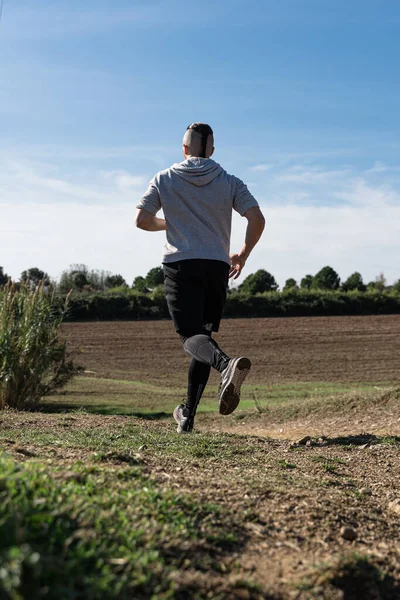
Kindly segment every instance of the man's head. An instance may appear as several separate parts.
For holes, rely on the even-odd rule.
[[[210,158],[214,151],[214,142],[213,131],[210,126],[204,123],[193,123],[188,126],[183,139],[183,152],[185,160],[190,157],[195,157]]]

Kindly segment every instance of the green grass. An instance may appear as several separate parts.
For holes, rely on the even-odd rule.
[[[280,459],[282,460],[279,460],[279,464],[281,468],[286,469],[292,469],[296,468],[296,465],[292,463],[290,463],[284,459]]]
[[[174,408],[185,396],[186,392],[185,388],[158,386],[148,382],[88,377],[77,377],[59,394],[47,398],[42,402],[43,406],[53,410],[70,409],[83,407],[89,412],[104,414],[117,414],[150,416],[153,414],[160,417],[170,415]],[[303,404],[316,399],[330,398],[354,392],[361,393],[376,392],[375,384],[355,383],[347,383],[300,382],[268,385],[243,385],[240,410],[258,409],[262,412],[285,406]],[[217,406],[217,386],[208,387],[199,407],[199,412],[213,412]],[[384,388],[385,384],[379,383],[378,388]]]
[[[178,570],[184,574],[188,569],[220,573],[222,559],[234,547],[239,548],[246,536],[233,517],[225,515],[220,507],[209,503],[197,503],[191,497],[159,487],[139,466],[117,469],[101,466],[89,466],[78,463],[69,467],[51,466],[34,461],[19,464],[3,456],[0,460],[0,598],[12,600],[48,598],[65,600],[78,598],[93,599],[155,598],[159,599],[206,597],[175,576]]]
[[[129,419],[120,424],[117,431],[110,431],[106,421],[102,427],[84,427],[77,429],[68,426],[70,417],[59,416],[59,426],[39,428],[27,426],[22,428],[16,427],[12,424],[7,427],[4,423],[0,430],[0,442],[7,440],[22,446],[33,444],[37,447],[47,447],[51,449],[67,449],[77,451],[81,450],[86,453],[90,452],[94,460],[108,460],[115,455],[129,463],[141,449],[150,453],[154,456],[180,458],[190,461],[193,457],[214,460],[225,460],[233,459],[235,464],[252,460],[255,452],[264,453],[262,446],[255,450],[253,445],[247,443],[241,438],[234,435],[224,434],[203,434],[197,433],[191,436],[180,436],[175,433],[175,428],[163,428],[157,431],[146,427],[131,423]]]

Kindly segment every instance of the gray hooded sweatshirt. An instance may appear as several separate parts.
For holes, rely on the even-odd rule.
[[[232,208],[242,216],[252,207],[259,205],[243,182],[234,176],[229,174],[217,163],[211,159],[192,157],[183,162],[175,164],[168,169],[160,172],[150,181],[148,189],[136,207],[144,209],[154,215],[163,208],[166,225],[166,235],[167,239],[164,249],[162,261],[166,263],[189,259],[213,259],[231,263],[229,258],[231,230]]]

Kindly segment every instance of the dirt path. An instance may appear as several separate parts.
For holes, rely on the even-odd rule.
[[[393,437],[378,438],[372,435],[358,435],[353,428],[351,436],[343,436],[343,423],[325,439],[312,440],[311,444],[293,444],[288,440],[267,438],[252,431],[252,436],[196,434],[189,436],[176,436],[172,423],[127,417],[74,414],[55,415],[10,413],[0,416],[0,448],[18,460],[44,461],[65,469],[78,460],[122,472],[133,458],[161,487],[190,497],[197,503],[219,505],[229,517],[242,542],[221,559],[218,575],[196,567],[191,560],[191,547],[187,548],[187,566],[174,574],[180,584],[203,598],[271,600],[397,600],[400,596],[399,494],[400,484],[400,441]],[[245,581],[253,585],[252,591],[238,589],[238,581]]]
[[[312,437],[335,437],[358,436],[367,433],[377,435],[400,436],[400,405],[387,409],[380,407],[373,407],[363,411],[356,411],[352,414],[332,416],[317,419],[312,415],[305,418],[298,418],[282,422],[269,422],[267,415],[248,412],[238,413],[235,418],[228,419],[216,414],[204,413],[199,413],[196,424],[201,431],[233,433],[243,435],[253,435],[278,439],[294,441],[308,435]],[[238,419],[238,415],[244,417]]]

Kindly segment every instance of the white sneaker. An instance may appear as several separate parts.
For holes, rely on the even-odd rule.
[[[178,425],[177,432],[182,434],[184,433],[188,433],[192,432],[194,423],[194,417],[190,416],[185,404],[180,404],[175,408],[173,412],[173,416]]]
[[[251,362],[247,357],[231,358],[228,365],[221,374],[221,382],[219,392],[219,413],[225,415],[231,414],[237,407],[240,401],[240,389],[251,368]]]

